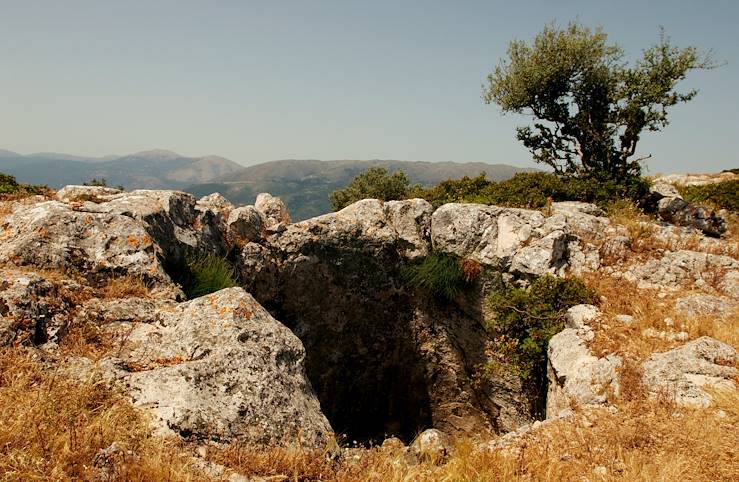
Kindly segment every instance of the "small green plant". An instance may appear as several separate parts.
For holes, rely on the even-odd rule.
[[[504,286],[492,294],[487,301],[488,307],[495,313],[494,318],[487,326],[493,342],[488,352],[491,362],[487,369],[494,370],[512,367],[525,382],[531,382],[533,387],[539,387],[546,384],[546,355],[549,339],[564,328],[564,315],[570,307],[584,303],[593,304],[598,298],[594,291],[586,287],[583,281],[577,278],[559,278],[549,275],[545,275],[536,279],[528,289]]]
[[[720,209],[726,209],[735,213],[739,212],[739,180],[735,179],[717,183],[699,186],[682,186],[678,187],[680,193],[686,201],[693,203],[708,203]]]
[[[469,283],[468,278],[460,262],[456,257],[443,253],[432,253],[419,263],[408,266],[402,275],[408,286],[421,292],[448,301],[453,301],[465,285]]]
[[[196,256],[188,256],[184,268],[185,273],[181,273],[177,280],[181,285],[183,290],[189,299],[200,297],[226,288],[237,286],[234,268],[222,257],[211,255],[198,255]]]

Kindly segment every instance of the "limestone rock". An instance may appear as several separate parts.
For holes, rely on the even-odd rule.
[[[655,396],[668,395],[681,405],[700,407],[708,407],[712,402],[712,398],[703,388],[712,387],[720,389],[736,389],[736,385],[732,380],[739,372],[735,367],[739,357],[736,350],[730,346],[712,338],[704,336],[672,350],[666,352],[653,354],[643,365],[643,382],[649,393]]]
[[[430,244],[431,218],[433,211],[433,206],[425,200],[419,199],[412,199],[400,201],[389,201],[384,204],[384,209],[388,222],[396,230],[400,242],[408,243],[406,247],[402,253],[410,259],[424,257],[430,253]]]
[[[117,195],[123,193],[120,189],[109,187],[101,186],[68,185],[56,192],[56,199],[65,203],[80,202],[80,203],[88,201],[97,203],[112,199]]]
[[[118,359],[108,359],[108,363],[118,367],[114,374],[124,385],[135,406],[150,410],[158,433],[179,435],[188,438],[226,442],[234,439],[249,444],[274,445],[288,445],[299,442],[307,446],[318,446],[331,434],[331,427],[323,414],[305,373],[304,364],[305,352],[299,339],[288,329],[277,321],[241,288],[229,288],[179,305],[175,308],[161,309],[156,312],[156,323],[131,323]]]
[[[571,408],[573,400],[577,405],[602,405],[607,403],[611,398],[619,394],[620,388],[617,370],[621,364],[621,359],[613,354],[602,358],[595,357],[586,346],[586,342],[592,339],[593,335],[591,328],[587,325],[600,315],[599,311],[592,305],[578,305],[568,310],[566,317],[566,328],[551,338],[547,351],[549,388],[547,396],[546,409],[547,419],[559,416],[559,414]]]
[[[733,305],[726,298],[703,294],[694,294],[678,299],[676,302],[675,307],[677,311],[686,316],[693,317],[703,315],[714,315],[718,317],[723,317]]]
[[[263,215],[253,206],[243,206],[232,210],[229,215],[227,221],[229,237],[233,242],[242,243],[255,241],[259,241],[265,236],[265,220]]]
[[[710,236],[719,236],[727,230],[726,220],[710,209],[689,203],[685,201],[674,186],[666,183],[657,183],[652,186],[646,200],[646,208],[655,212],[664,220],[675,225],[693,227]]]
[[[739,261],[727,256],[723,256],[684,250],[672,252],[668,251],[662,257],[631,266],[622,274],[627,280],[637,283],[640,288],[653,288],[667,290],[675,290],[689,283],[694,283],[696,287],[714,286],[732,298],[739,298]]]
[[[427,460],[437,462],[441,461],[451,452],[447,437],[442,433],[435,429],[427,429],[418,435],[410,446],[410,452],[420,460]]]
[[[216,212],[230,211],[234,208],[233,204],[229,200],[219,193],[212,193],[199,199],[196,204],[197,209],[204,211],[205,210],[210,210]]]
[[[31,265],[41,269],[74,270],[93,276],[114,273],[131,275],[158,282],[169,282],[168,278],[159,261],[161,250],[141,224],[126,216],[102,213],[79,212],[58,201],[48,201],[17,211],[3,219],[1,227],[4,231],[4,240],[0,245],[0,262],[18,265]]]
[[[274,197],[268,193],[261,193],[257,195],[254,207],[263,214],[266,222],[266,229],[274,231],[281,231],[292,222],[286,206],[280,198]]]

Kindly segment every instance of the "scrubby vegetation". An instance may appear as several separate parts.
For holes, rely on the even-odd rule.
[[[735,213],[739,213],[739,179],[735,179],[699,186],[678,186],[678,189],[685,200],[692,203],[706,203],[720,209],[726,209]]]
[[[396,171],[391,176],[385,168],[370,168],[354,178],[346,188],[331,193],[330,198],[332,209],[337,211],[359,200],[373,198],[385,201],[402,199],[406,198],[410,188],[410,180],[403,171]]]
[[[546,384],[546,353],[549,339],[564,328],[564,314],[570,307],[580,304],[594,304],[598,299],[597,294],[586,286],[583,281],[577,278],[559,278],[549,275],[538,277],[528,288],[505,286],[493,293],[487,301],[488,308],[495,314],[487,326],[493,341],[488,353],[491,358],[490,370],[508,370],[513,368],[524,381],[534,387],[540,387]]]
[[[480,265],[471,260],[461,260],[451,255],[443,253],[432,253],[420,262],[406,267],[404,271],[403,276],[408,286],[420,292],[443,300],[450,301],[454,300],[466,286],[473,282],[480,272]]]
[[[224,258],[213,255],[188,255],[184,262],[174,266],[168,266],[168,271],[173,280],[181,286],[189,300],[212,293],[222,289],[237,286],[235,270]]]
[[[50,190],[45,186],[40,186],[18,183],[14,176],[0,173],[0,199],[15,197],[22,197],[40,194],[46,194]]]
[[[413,190],[413,194],[424,198],[436,206],[452,202],[469,202],[521,208],[544,208],[549,202],[566,201],[580,201],[594,203],[606,209],[614,200],[623,199],[639,200],[645,195],[649,187],[648,180],[639,177],[629,178],[620,181],[610,180],[598,180],[594,178],[560,177],[554,174],[541,172],[517,173],[513,178],[499,182],[489,180],[482,174],[474,178],[465,177],[458,180],[447,180],[430,189]]]

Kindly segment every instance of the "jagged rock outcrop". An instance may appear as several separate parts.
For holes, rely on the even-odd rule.
[[[241,288],[229,288],[176,306],[157,309],[152,322],[118,322],[109,329],[125,334],[116,357],[102,360],[96,367],[81,359],[74,360],[69,369],[80,374],[102,371],[102,375],[122,386],[135,405],[151,412],[158,433],[177,434],[186,438],[224,442],[235,440],[248,444],[271,445],[290,445],[294,443],[315,447],[327,442],[332,429],[322,412],[304,370],[305,352],[301,343],[291,331],[277,321]]]
[[[593,355],[587,346],[587,342],[592,341],[594,334],[589,324],[602,315],[594,305],[578,305],[569,309],[565,318],[565,329],[552,337],[549,343],[547,354],[548,361],[547,372],[549,383],[546,406],[546,419],[557,417],[574,406],[602,405],[618,396],[620,391],[618,372],[621,362],[620,357],[613,355],[599,358]]]
[[[663,182],[656,183],[652,186],[645,202],[647,209],[654,212],[664,220],[675,225],[693,227],[710,236],[719,236],[727,230],[726,220],[711,209],[686,202],[679,193],[672,185]]]
[[[737,389],[736,384],[733,380],[739,373],[735,367],[739,360],[739,356],[733,347],[712,338],[704,336],[667,352],[653,354],[643,365],[643,383],[648,392],[654,396],[667,396],[675,400],[677,404],[698,407],[708,407],[712,402],[712,397],[704,388],[725,389]]]
[[[274,197],[267,193],[258,194],[254,205],[255,209],[262,213],[266,222],[266,229],[276,232],[282,231],[287,225],[291,223],[291,219],[286,206],[280,198]]]

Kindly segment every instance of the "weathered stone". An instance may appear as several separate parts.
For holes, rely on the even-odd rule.
[[[719,236],[727,230],[726,220],[714,211],[707,208],[686,202],[674,186],[666,183],[657,183],[650,187],[650,191],[645,201],[645,205],[648,210],[655,212],[664,220],[675,225],[693,227],[710,236]]]
[[[427,429],[418,435],[410,446],[410,452],[420,460],[425,460],[435,462],[441,462],[451,452],[447,436],[435,429]]]
[[[653,288],[667,290],[675,290],[684,286],[689,283],[693,283],[695,287],[714,286],[729,296],[739,299],[739,279],[737,275],[739,271],[739,261],[730,257],[683,250],[674,252],[667,252],[659,259],[650,259],[646,262],[634,265],[627,269],[622,275],[628,280],[637,283],[640,288]]]
[[[594,336],[588,324],[600,316],[599,310],[592,305],[578,305],[568,310],[566,317],[567,328],[550,339],[548,350],[548,373],[549,385],[546,404],[546,413],[547,419],[555,417],[572,407],[573,402],[579,406],[605,404],[620,393],[620,385],[617,371],[621,364],[621,359],[613,354],[600,358],[593,355],[585,344]]]
[[[713,315],[720,317],[727,315],[732,305],[726,298],[703,294],[693,294],[677,300],[675,306],[676,310],[685,316],[692,317],[704,315]]]
[[[711,387],[719,389],[736,389],[736,385],[732,380],[739,372],[735,367],[739,359],[736,350],[730,346],[712,338],[704,336],[672,350],[666,352],[653,354],[643,365],[643,382],[649,393],[655,396],[669,396],[679,404],[688,406],[707,407],[712,403],[712,397],[704,388]]]
[[[102,202],[113,199],[117,195],[123,193],[120,189],[102,186],[67,185],[58,191],[55,196],[57,200],[67,203],[80,202],[80,203],[89,201],[95,203]]]
[[[274,445],[290,445],[298,442],[307,446],[318,446],[331,435],[331,427],[321,412],[319,403],[305,375],[304,364],[305,351],[299,340],[240,288],[230,288],[179,305],[173,309],[161,309],[156,312],[156,323],[131,323],[117,359],[107,359],[115,365],[114,376],[121,381],[135,406],[150,410],[157,433],[166,434],[174,433],[188,438],[226,442],[234,439],[249,444]]]
[[[232,210],[229,215],[227,221],[229,237],[232,241],[237,243],[256,242],[262,240],[265,234],[265,220],[262,214],[252,206],[244,206]]]
[[[431,217],[434,210],[432,205],[423,199],[412,199],[400,201],[389,201],[384,204],[384,211],[389,224],[396,230],[400,242],[407,242],[407,246],[401,254],[411,259],[423,257],[429,254],[430,248]]]
[[[196,204],[196,208],[203,211],[206,210],[210,210],[216,212],[230,211],[234,208],[233,204],[229,200],[219,193],[212,193],[199,199]]]
[[[280,198],[274,197],[267,193],[261,193],[257,195],[254,207],[263,214],[265,219],[266,229],[274,231],[281,231],[292,222],[286,206]]]

